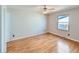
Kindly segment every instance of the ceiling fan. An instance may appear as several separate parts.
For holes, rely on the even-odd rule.
[[[56,9],[51,7],[50,9],[49,6],[44,5],[43,10],[45,11],[50,10],[54,10]]]
[[[52,11],[56,9],[45,5],[44,4],[43,9],[44,14],[46,14],[50,12],[48,11]]]

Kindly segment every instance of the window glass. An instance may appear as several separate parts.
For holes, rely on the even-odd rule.
[[[69,27],[68,29],[69,23],[69,17],[67,16],[58,16],[58,29],[63,30],[67,30],[68,31]]]

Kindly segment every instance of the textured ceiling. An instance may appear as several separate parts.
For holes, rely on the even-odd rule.
[[[8,5],[8,7],[7,5],[8,9],[12,9],[23,10],[28,10],[29,9],[39,11],[43,11],[44,6],[42,5]],[[54,10],[47,10],[47,13],[52,13],[63,10],[70,9],[74,8],[79,7],[79,5],[47,5],[46,7],[49,9],[54,8]]]

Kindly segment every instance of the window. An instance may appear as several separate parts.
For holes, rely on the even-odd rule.
[[[67,16],[59,16],[57,17],[58,19],[58,29],[63,30],[64,30],[68,31],[69,27],[69,17]]]

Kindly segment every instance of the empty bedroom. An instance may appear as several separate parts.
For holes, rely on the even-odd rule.
[[[5,17],[4,15],[5,19],[4,18],[5,22],[5,31],[4,29],[5,33],[5,46],[6,44],[5,49],[4,47],[6,53],[79,53],[79,26],[78,28],[79,22],[79,6],[77,5],[8,5],[4,8],[5,10],[3,12],[5,11]]]

